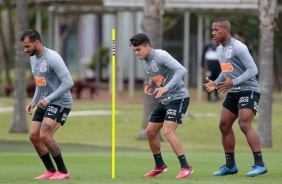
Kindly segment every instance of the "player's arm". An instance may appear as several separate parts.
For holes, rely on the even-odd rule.
[[[172,78],[165,86],[168,90],[170,89],[178,83],[184,76],[187,72],[187,70],[176,60],[168,53],[165,50],[161,60],[162,64],[174,71],[174,74]]]
[[[235,47],[237,56],[244,66],[245,66],[246,70],[239,76],[233,79],[232,78],[233,86],[235,86],[257,75],[258,74],[258,70],[256,65],[251,55],[248,50],[248,48],[244,45],[240,45],[240,48],[236,48]]]
[[[55,99],[61,96],[73,87],[74,83],[72,79],[68,69],[65,64],[62,58],[58,55],[51,60],[50,65],[56,75],[57,75],[61,82],[61,85],[52,93],[43,99],[46,101],[47,105],[48,104]]]
[[[210,92],[214,90],[217,90],[219,88],[220,82],[225,80],[224,76],[225,75],[221,72],[217,79],[214,81],[210,80],[207,76],[206,79],[207,83],[204,84],[205,87],[208,92]]]

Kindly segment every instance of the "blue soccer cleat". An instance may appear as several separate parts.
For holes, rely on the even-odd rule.
[[[236,174],[238,171],[236,164],[232,167],[234,168],[229,169],[231,168],[226,167],[226,165],[223,165],[221,168],[220,166],[220,170],[213,173],[213,176],[221,176],[233,174]]]
[[[247,173],[246,176],[251,177],[257,176],[262,174],[267,173],[268,170],[267,170],[266,166],[261,167],[263,166],[254,165],[253,167],[252,165],[252,170]]]

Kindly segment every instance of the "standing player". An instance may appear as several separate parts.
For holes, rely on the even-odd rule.
[[[54,140],[53,135],[60,126],[64,125],[64,124],[71,109],[73,101],[71,96],[70,89],[73,85],[73,81],[69,72],[63,60],[59,54],[54,51],[43,46],[41,42],[40,34],[34,30],[27,30],[21,35],[21,40],[24,51],[30,55],[30,60],[32,71],[36,85],[36,90],[32,101],[26,108],[26,112],[31,115],[32,114],[32,110],[37,104],[37,108],[33,117],[31,125],[30,139],[34,147],[45,166],[47,171],[43,174],[34,179],[69,179],[70,175],[65,166],[58,143]],[[50,153],[53,158],[57,166],[58,171],[57,172],[51,160]]]
[[[222,136],[222,142],[225,153],[226,160],[226,164],[221,167],[219,171],[214,172],[213,175],[218,176],[232,174],[236,174],[238,171],[235,161],[234,155],[235,149],[235,136],[232,127],[237,117],[240,128],[245,135],[248,143],[253,153],[254,159],[254,166],[252,166],[252,170],[245,175],[248,176],[255,176],[266,173],[267,169],[263,161],[259,138],[251,125],[251,123],[257,111],[258,104],[260,97],[260,87],[258,82],[255,77],[258,71],[253,59],[250,54],[246,45],[235,39],[230,36],[230,25],[229,21],[222,17],[214,20],[212,26],[212,34],[215,40],[220,43],[217,49],[217,53],[221,68],[222,71],[218,78],[214,81],[207,78],[208,83],[204,84],[207,91],[217,90],[220,92],[228,92],[222,106],[221,113],[221,117],[219,126]]]
[[[155,95],[155,98],[160,98],[160,101],[151,114],[148,125],[146,129],[146,133],[153,156],[155,160],[155,168],[143,177],[153,177],[159,174],[167,171],[167,167],[162,158],[160,145],[160,141],[157,135],[162,127],[164,135],[168,141],[179,160],[181,167],[181,171],[175,178],[185,178],[189,176],[193,173],[192,167],[188,165],[182,147],[181,143],[175,134],[175,132],[179,124],[181,124],[189,104],[189,94],[182,80],[187,70],[167,52],[163,50],[155,49],[151,48],[150,41],[146,34],[140,33],[135,35],[130,39],[130,43],[139,59],[142,61],[145,72],[150,76],[149,82],[145,82],[146,86],[144,90],[145,94],[150,95]],[[153,93],[152,92],[153,87],[156,87]]]

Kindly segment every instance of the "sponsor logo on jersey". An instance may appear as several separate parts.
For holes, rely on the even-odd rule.
[[[45,86],[47,83],[44,77],[37,77],[34,75],[35,82],[37,86]]]
[[[171,100],[171,96],[169,96],[163,99],[161,100],[164,102]]]
[[[233,67],[231,63],[220,63],[221,69],[223,72],[229,72],[233,71]]]
[[[226,58],[231,58],[232,49],[227,49],[226,52]]]
[[[152,69],[154,72],[158,72],[159,70],[158,66],[157,68],[157,62],[156,64],[153,60],[151,64]]]
[[[159,75],[157,76],[155,76],[152,78],[155,83],[158,84],[162,84],[165,80],[165,78],[163,76]]]

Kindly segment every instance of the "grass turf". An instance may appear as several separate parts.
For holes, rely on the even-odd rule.
[[[273,121],[272,125],[273,129],[273,148],[269,149],[262,149],[264,160],[267,165],[269,172],[262,176],[251,178],[245,177],[245,173],[249,171],[253,162],[252,154],[247,144],[244,136],[235,122],[234,129],[236,136],[236,160],[239,171],[235,176],[214,177],[210,174],[215,171],[225,162],[218,127],[219,114],[221,103],[197,103],[192,101],[189,107],[189,111],[195,114],[208,113],[215,113],[215,116],[209,117],[201,116],[194,119],[184,118],[184,123],[178,128],[177,133],[182,142],[185,153],[189,162],[193,167],[194,173],[190,178],[184,179],[174,179],[179,171],[179,164],[167,141],[162,142],[162,153],[165,161],[168,166],[168,173],[166,173],[154,178],[142,178],[144,174],[153,168],[154,164],[153,159],[148,146],[147,141],[139,141],[135,139],[139,136],[142,119],[143,104],[117,104],[117,109],[123,113],[116,116],[116,156],[115,179],[111,179],[111,116],[107,115],[93,116],[71,116],[63,127],[59,129],[55,136],[61,146],[63,156],[67,166],[71,174],[71,180],[61,181],[59,183],[94,183],[105,184],[103,183],[123,184],[146,183],[151,184],[192,183],[196,184],[209,183],[228,183],[233,184],[237,183],[260,184],[268,182],[271,183],[281,183],[282,179],[281,170],[282,163],[281,158],[282,145],[281,141],[282,137],[280,131],[282,127],[280,121],[282,117],[281,95],[275,94],[273,106]],[[33,181],[34,177],[44,172],[44,167],[41,162],[28,139],[28,134],[24,133],[9,133],[9,129],[12,116],[11,112],[0,113],[0,183],[51,183],[56,181],[43,180],[45,181]],[[84,110],[110,110],[112,104],[97,100],[93,101],[75,101],[73,111]],[[13,99],[0,99],[0,107],[13,106]],[[253,126],[257,131],[258,121],[256,116],[253,122]],[[28,122],[31,120],[31,116],[27,116]]]

